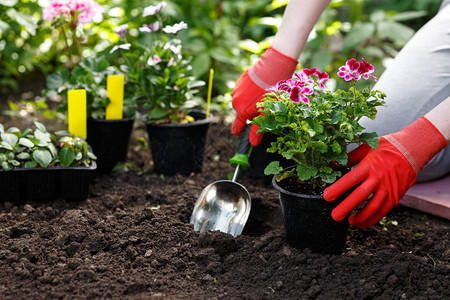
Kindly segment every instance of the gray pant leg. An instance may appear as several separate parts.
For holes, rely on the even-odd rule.
[[[401,130],[428,112],[450,95],[450,5],[443,6],[450,2],[446,0],[437,15],[421,28],[392,61],[379,79],[374,88],[386,93],[386,107],[379,108],[376,120],[364,119],[360,121],[369,133],[375,131],[381,136]],[[418,175],[418,182],[436,179],[450,172],[450,145],[432,159]]]

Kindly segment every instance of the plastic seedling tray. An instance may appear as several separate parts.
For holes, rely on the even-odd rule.
[[[97,167],[96,162],[93,162],[90,167],[61,167],[39,168],[18,168],[11,171],[0,171],[0,197],[1,201],[15,202],[28,201],[51,201],[60,198],[68,200],[83,200],[87,198],[89,190],[90,181]]]

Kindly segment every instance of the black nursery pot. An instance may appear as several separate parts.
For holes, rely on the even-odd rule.
[[[273,161],[280,161],[280,165],[283,167],[287,167],[293,164],[293,162],[287,160],[280,155],[276,153],[268,153],[267,148],[271,147],[271,142],[276,142],[277,136],[273,134],[269,133],[264,133],[263,137],[259,145],[252,148],[251,156],[249,154],[249,160],[250,168],[242,173],[249,178],[264,178],[268,177],[268,181],[271,178],[264,174],[264,171],[268,164]]]
[[[118,162],[126,161],[129,143],[135,117],[127,118],[116,120],[94,119],[87,119],[87,141],[92,148],[94,153],[97,157],[97,171],[103,173],[107,173],[111,171]]]
[[[200,111],[191,111],[189,114],[197,120],[191,123],[181,124],[164,123],[156,124],[146,123],[152,157],[154,164],[154,173],[170,175],[179,174],[183,174],[187,175],[193,172],[197,173],[202,171],[203,162],[206,146],[207,131],[212,118],[206,119],[206,114]]]
[[[341,197],[332,202],[325,201],[322,195],[308,195],[291,192],[281,187],[277,182],[274,175],[272,182],[273,186],[278,190],[283,221],[285,230],[286,240],[292,246],[300,250],[308,248],[314,253],[331,254],[340,254],[346,245],[346,241],[349,224],[348,223],[348,218],[338,222],[334,221],[331,216],[331,212],[346,196]]]

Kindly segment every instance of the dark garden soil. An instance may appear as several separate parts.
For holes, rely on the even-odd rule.
[[[450,299],[450,264],[449,221],[400,206],[389,213],[386,220],[399,222],[397,227],[392,224],[374,226],[368,229],[350,227],[346,248],[342,255],[315,254],[308,250],[299,251],[285,243],[278,196],[268,179],[253,179],[244,174],[238,179],[249,191],[252,197],[252,210],[243,234],[236,238],[220,232],[197,233],[188,222],[196,200],[202,189],[215,180],[224,179],[234,170],[227,164],[236,147],[236,138],[230,135],[228,125],[217,119],[210,127],[203,173],[187,176],[162,176],[152,173],[151,156],[136,139],[137,135],[146,138],[145,128],[139,125],[134,131],[129,153],[130,170],[95,176],[91,184],[88,199],[80,202],[67,202],[63,200],[43,203],[29,202],[17,205],[2,198],[0,202],[0,299],[206,299]]]

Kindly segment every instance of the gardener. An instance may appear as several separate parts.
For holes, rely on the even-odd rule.
[[[382,75],[374,88],[386,92],[386,107],[379,109],[376,120],[362,120],[361,124],[368,131],[374,131],[381,135],[379,147],[375,150],[366,145],[362,145],[349,153],[349,166],[359,163],[355,168],[324,191],[324,198],[328,201],[333,201],[344,192],[359,183],[363,182],[355,191],[333,210],[332,217],[339,222],[354,209],[373,195],[364,207],[357,213],[349,217],[349,223],[356,226],[367,227],[374,225],[392,209],[416,181],[429,181],[443,176],[450,171],[450,126],[450,0],[444,0],[437,15],[419,30],[400,52]],[[247,121],[258,115],[256,103],[262,99],[266,89],[277,82],[291,77],[297,66],[299,56],[315,23],[331,1],[327,0],[293,0],[288,3],[281,24],[272,44],[257,62],[245,71],[237,81],[233,94],[233,105],[237,115],[231,130],[234,135],[240,134]],[[257,134],[258,126],[252,125],[250,136],[250,143],[255,146],[261,142],[262,134]]]

